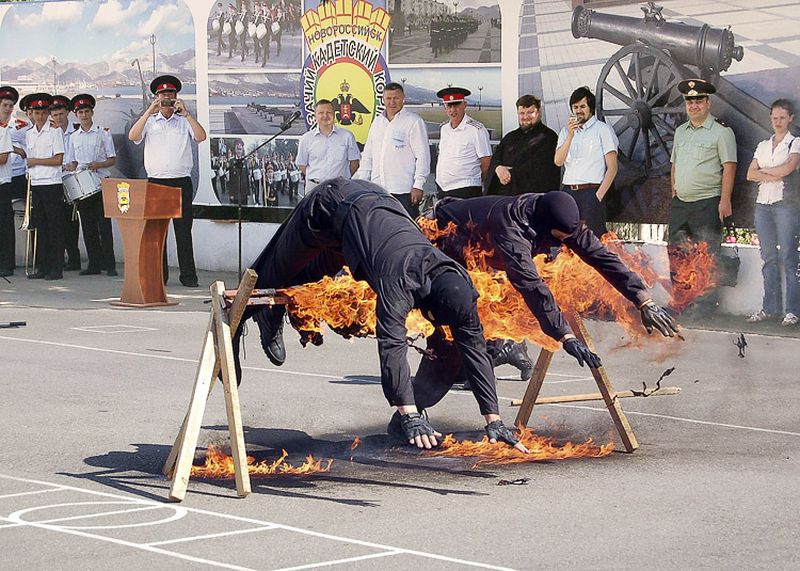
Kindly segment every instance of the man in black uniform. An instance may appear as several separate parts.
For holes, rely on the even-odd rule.
[[[398,407],[389,426],[389,433],[419,447],[432,448],[440,436],[420,412],[443,398],[442,386],[451,387],[462,365],[471,382],[476,399],[487,423],[486,432],[492,441],[500,440],[526,451],[500,418],[494,377],[475,303],[477,294],[464,268],[433,246],[406,213],[402,205],[378,186],[367,181],[338,178],[323,182],[303,198],[252,266],[258,274],[257,288],[284,288],[318,280],[326,275],[333,276],[347,264],[355,279],[365,280],[377,294],[376,325],[383,391],[391,406]],[[412,384],[407,357],[406,315],[416,307],[436,326],[449,326],[454,338],[453,349],[446,349],[442,336],[432,336],[428,344],[438,354],[435,360],[424,359]],[[253,317],[260,328],[262,346],[272,362],[279,366],[285,359],[281,328],[284,307],[272,308],[248,308],[242,320]],[[238,331],[233,352],[238,356]]]
[[[546,284],[538,274],[533,257],[563,243],[640,309],[642,322],[649,334],[656,328],[665,336],[672,337],[678,331],[677,325],[665,310],[653,302],[642,280],[625,266],[616,254],[610,252],[580,220],[579,210],[573,198],[561,190],[542,194],[526,194],[516,197],[480,197],[467,200],[449,198],[439,202],[430,214],[437,222],[438,228],[445,228],[450,221],[459,228],[455,234],[439,238],[434,242],[442,251],[464,264],[463,251],[468,244],[477,244],[485,251],[494,252],[486,261],[495,269],[505,271],[511,284],[522,296],[545,334],[562,343],[564,349],[582,365],[585,361],[592,369],[601,366],[601,359],[574,336]]]

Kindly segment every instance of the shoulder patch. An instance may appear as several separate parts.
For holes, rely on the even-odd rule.
[[[105,128],[104,126],[103,131],[108,132],[110,131],[110,128],[106,127]]]
[[[715,122],[723,126],[724,127],[728,127],[728,125],[723,121],[718,118],[715,117]]]
[[[485,128],[483,124],[476,120],[471,118],[468,118],[467,123],[468,124],[473,126],[477,128]]]
[[[20,129],[24,128],[28,126],[28,122],[24,120],[17,118],[16,117],[15,129]]]
[[[440,128],[445,126],[445,125],[449,123],[449,120],[445,121],[444,121],[439,124],[439,126]]]

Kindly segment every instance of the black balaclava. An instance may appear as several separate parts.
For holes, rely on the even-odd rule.
[[[550,231],[554,229],[573,234],[580,226],[580,216],[578,207],[575,201],[568,193],[561,191],[552,191],[542,195],[535,201],[534,206],[527,214],[529,222],[539,238],[542,242],[561,242],[552,236]]]

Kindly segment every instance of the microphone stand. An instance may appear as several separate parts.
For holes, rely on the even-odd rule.
[[[233,159],[233,165],[237,165],[239,169],[237,218],[238,232],[238,272],[239,280],[241,280],[243,272],[242,271],[242,180],[245,161],[263,147],[275,139],[289,129],[295,120],[300,117],[300,112],[297,111],[279,127],[279,131],[264,141],[248,153],[242,157]],[[265,180],[266,174],[265,171],[262,175],[262,180]]]

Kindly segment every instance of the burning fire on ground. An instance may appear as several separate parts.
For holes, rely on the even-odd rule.
[[[311,454],[307,455],[305,462],[299,466],[293,466],[285,461],[288,456],[287,450],[282,450],[281,456],[272,462],[266,460],[257,462],[252,456],[247,456],[248,473],[252,476],[273,476],[278,475],[305,476],[320,473],[329,472],[333,463],[333,459],[315,460]],[[232,457],[224,453],[218,446],[209,445],[204,464],[200,466],[194,464],[191,469],[191,477],[196,478],[219,479],[234,478],[234,461]]]
[[[468,440],[458,441],[450,434],[446,435],[439,448],[425,453],[431,456],[459,457],[476,458],[473,468],[484,466],[494,466],[552,460],[562,460],[572,458],[598,458],[610,455],[614,449],[614,444],[595,445],[592,439],[577,444],[569,442],[559,446],[552,438],[538,436],[530,428],[522,428],[518,436],[521,442],[529,449],[530,453],[525,454],[514,448],[502,443],[490,443],[487,436],[477,442]]]
[[[287,308],[293,325],[307,341],[321,332],[323,322],[344,338],[374,335],[376,322],[375,311],[375,294],[365,282],[355,281],[348,271],[335,278],[326,277],[319,281],[283,291],[292,300]],[[638,309],[594,270],[568,249],[564,247],[556,259],[549,262],[543,254],[534,258],[537,269],[563,311],[577,313],[583,317],[617,321],[634,345],[649,339],[641,323]],[[504,272],[491,269],[486,260],[493,254],[474,247],[465,252],[470,275],[479,293],[478,311],[487,339],[524,339],[552,351],[558,350],[558,343],[544,334],[522,297],[513,287]],[[603,237],[607,248],[618,255],[628,268],[637,273],[650,288],[657,282],[673,293],[672,307],[679,311],[715,285],[715,264],[705,244],[671,251],[673,276],[660,276],[653,270],[650,258],[638,248],[630,251],[610,233]],[[434,326],[415,309],[409,315],[406,323],[409,337],[431,335]],[[425,230],[431,236],[447,235],[456,229],[453,225],[441,230]]]

